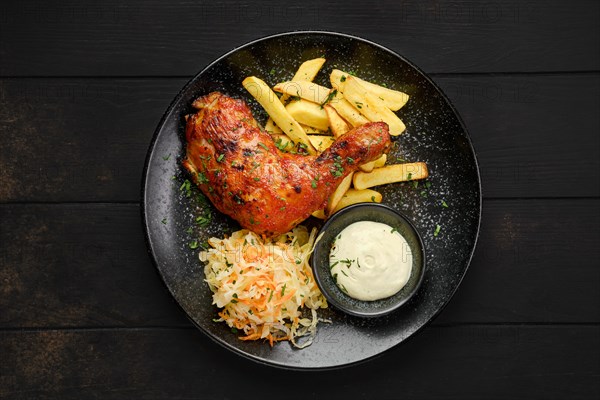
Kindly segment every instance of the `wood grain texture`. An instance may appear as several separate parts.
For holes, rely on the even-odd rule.
[[[406,399],[452,398],[457,399],[595,399],[600,393],[597,356],[588,350],[600,347],[600,329],[596,326],[583,326],[575,330],[570,327],[520,326],[467,326],[456,327],[429,327],[412,340],[394,348],[361,367],[356,366],[337,370],[302,372],[282,370],[257,364],[227,351],[193,329],[160,330],[112,330],[0,332],[0,352],[10,361],[0,364],[1,380],[0,395],[5,400],[26,398],[47,399],[258,399],[284,396],[290,399],[320,398],[339,399]]]
[[[0,328],[191,326],[163,285],[145,249],[138,205],[88,204],[68,205],[0,205],[0,241],[3,245],[0,261]],[[599,323],[600,293],[596,290],[600,284],[599,252],[595,245],[600,241],[597,227],[600,223],[599,200],[521,200],[484,202],[482,232],[473,262],[458,293],[435,323]]]
[[[258,3],[247,1],[198,2],[131,1],[124,4],[115,0],[100,2],[41,2],[29,0],[17,2],[3,2],[0,11],[2,18],[2,32],[0,74],[4,76],[126,76],[192,75],[222,54],[249,41],[280,32],[308,29],[334,31],[361,36],[386,46],[406,56],[428,72],[506,72],[596,70],[600,68],[598,15],[599,3],[591,1],[548,1],[508,2],[459,0],[450,2],[426,1],[386,1],[373,5],[367,2],[322,2],[311,0],[292,4],[269,0]]]
[[[0,83],[0,133],[3,142],[0,148],[0,202],[43,201],[57,202],[74,201],[139,201],[141,176],[145,158],[153,133],[163,113],[187,79],[2,79]],[[600,195],[600,122],[596,116],[600,103],[600,74],[559,75],[551,74],[539,76],[455,76],[434,78],[452,101],[465,121],[479,158],[484,197],[568,197]]]

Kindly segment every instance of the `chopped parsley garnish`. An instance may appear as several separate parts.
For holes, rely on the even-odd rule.
[[[164,224],[167,224],[167,218],[163,218],[161,222]]]
[[[255,161],[252,162],[253,167],[250,171],[250,173],[254,172],[260,165],[261,164]]]
[[[198,225],[203,227],[208,225],[209,224],[211,220],[211,215],[209,214],[204,215],[206,216],[200,216],[196,218],[196,222]]]
[[[189,248],[192,249],[197,249],[199,246],[199,244],[197,240],[195,240],[189,243]]]
[[[441,227],[438,223],[438,225],[436,225],[436,227],[434,231],[434,237],[437,237],[441,229]]]
[[[281,151],[286,151],[286,149],[290,143],[289,141],[283,142],[283,140],[284,139],[280,138],[275,142],[275,146]]]
[[[447,203],[443,200],[442,199],[441,204],[444,208],[448,208],[449,207]]]
[[[198,183],[201,184],[208,183],[209,181],[206,175],[202,172],[198,172],[197,177],[198,175]]]
[[[257,144],[266,150],[269,151],[269,149],[264,143],[260,142]]]
[[[327,96],[324,102],[320,104],[320,108],[322,108],[327,104],[336,96],[337,92],[337,90],[335,89],[331,91],[330,92]]]
[[[314,189],[318,188],[317,187],[317,183],[319,179],[319,176],[316,176],[311,182],[311,187]]]
[[[407,176],[407,180],[409,180],[409,182],[412,178],[412,174],[410,171]]]
[[[186,193],[186,197],[190,197],[191,195],[191,183],[187,178],[182,184],[179,189],[180,191],[184,191]]]
[[[161,157],[164,159],[162,160],[168,161],[170,159],[171,153],[170,153],[166,156]]]
[[[343,175],[343,170],[342,163],[341,165],[342,160],[340,156],[336,156],[333,164],[333,168],[331,170],[332,175],[336,177],[339,177]]]
[[[217,162],[222,162],[222,160],[223,160],[225,156],[224,154],[221,154],[216,158]]]
[[[340,79],[340,82],[345,82],[347,78],[346,77],[345,75],[342,75]]]

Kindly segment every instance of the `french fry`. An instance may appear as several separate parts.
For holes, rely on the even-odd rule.
[[[309,135],[309,139],[314,147],[316,148],[319,153],[322,152],[331,146],[335,140],[336,139],[332,136],[318,135]]]
[[[327,101],[331,89],[317,84],[310,81],[288,81],[276,84],[273,88],[273,90],[290,96],[296,96],[301,98],[321,105]]]
[[[344,208],[353,204],[364,202],[373,202],[380,203],[382,200],[382,194],[374,190],[368,189],[360,190],[349,188],[337,204],[334,210],[330,215]]]
[[[303,62],[300,66],[291,81],[312,81],[315,77],[325,62],[326,60],[323,58],[316,58]]]
[[[291,81],[312,81],[315,77],[325,62],[326,60],[323,58],[318,58],[314,59],[308,60],[302,63],[294,75]],[[284,105],[289,98],[290,97],[285,94],[281,96],[280,100]],[[272,118],[268,117],[267,125],[271,122],[272,124]]]
[[[387,161],[387,156],[388,155],[384,154],[383,155],[374,161],[374,168],[380,168],[384,166]]]
[[[359,166],[359,169],[364,172],[368,173],[372,171],[375,167],[375,161],[371,161],[371,162],[366,163]]]
[[[424,179],[428,177],[428,170],[426,164],[422,162],[415,162],[417,163],[394,164],[375,169],[371,172],[367,173],[363,172],[356,172],[353,177],[353,182],[354,188],[360,190],[375,186],[391,183],[409,181],[413,180]]]
[[[363,115],[372,122],[381,121],[386,122],[389,127],[389,134],[395,136],[400,135],[405,129],[404,123],[400,120],[396,114],[384,105],[383,101],[368,91],[352,76],[348,76],[344,82],[340,84],[340,91],[342,91],[344,98]]]
[[[300,100],[291,102],[285,107],[290,116],[300,123],[311,126],[324,131],[328,130],[328,120],[325,112],[318,104],[301,99]],[[274,118],[276,122],[278,121]]]
[[[332,106],[338,113],[341,117],[350,123],[353,127],[357,127],[369,122],[369,120],[363,116],[344,98],[342,94],[338,91],[333,98],[328,104]]]
[[[273,118],[268,118],[267,122],[265,125],[264,129],[268,132],[272,134],[280,134],[284,132],[276,125],[272,119]]]
[[[337,112],[331,105],[328,104],[323,107],[327,115],[329,123],[329,127],[334,136],[337,138],[345,133],[351,129],[346,122]]]
[[[286,109],[276,95],[265,82],[258,78],[252,76],[244,79],[242,84],[251,95],[260,103],[267,113],[273,120],[294,142],[299,143],[306,147],[309,154],[316,154],[316,150],[312,145],[305,132],[299,124]]]
[[[350,187],[352,183],[352,178],[354,173],[350,173],[342,180],[334,192],[330,195],[325,211],[325,215],[330,215]]]
[[[375,168],[379,168],[383,166],[387,160],[387,156],[388,155],[384,154],[382,156],[375,160],[367,163],[360,166],[358,167],[364,172],[370,172]]]
[[[310,126],[300,123],[300,125],[308,135],[328,135],[327,131],[324,131],[311,126]]]
[[[357,77],[353,77],[370,92],[382,100],[385,106],[393,111],[397,111],[405,105],[409,99],[409,95],[400,91],[393,90],[364,80]],[[330,81],[333,88],[339,89],[340,82],[343,83],[350,74],[334,68],[330,75]]]
[[[321,219],[326,219],[325,210],[323,209],[318,210],[314,211],[311,215],[316,218]]]

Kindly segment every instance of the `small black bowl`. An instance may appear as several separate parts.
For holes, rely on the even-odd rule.
[[[317,284],[328,302],[336,308],[348,314],[361,317],[377,317],[385,315],[397,309],[408,301],[417,291],[423,279],[426,267],[425,251],[421,237],[411,222],[404,216],[388,206],[376,203],[359,203],[342,209],[330,217],[322,227],[311,259],[311,263]],[[355,299],[349,296],[338,287],[331,275],[329,258],[331,248],[337,235],[349,225],[361,221],[370,221],[384,223],[396,229],[407,241],[412,253],[413,261],[411,276],[405,286],[398,292],[390,297],[373,301],[364,301]]]

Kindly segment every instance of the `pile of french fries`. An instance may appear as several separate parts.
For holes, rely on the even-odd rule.
[[[253,76],[245,78],[242,83],[245,88],[270,115],[264,129],[269,132],[280,149],[293,149],[299,146],[305,149],[309,154],[316,155],[328,148],[339,137],[354,128],[369,122],[383,121],[387,123],[391,136],[399,136],[405,129],[405,125],[395,113],[406,104],[409,98],[407,94],[366,81],[346,72],[336,69],[331,72],[330,77],[331,89],[312,82],[326,61],[323,57],[305,61],[299,68],[291,80],[276,84],[272,89],[262,80]],[[425,179],[428,175],[426,163],[420,162],[386,165],[387,158],[385,154],[378,159],[360,166],[360,171],[349,174],[330,197],[326,209],[314,211],[313,216],[323,219],[343,208],[356,203],[365,202],[382,202],[382,195],[370,187],[391,183]]]

